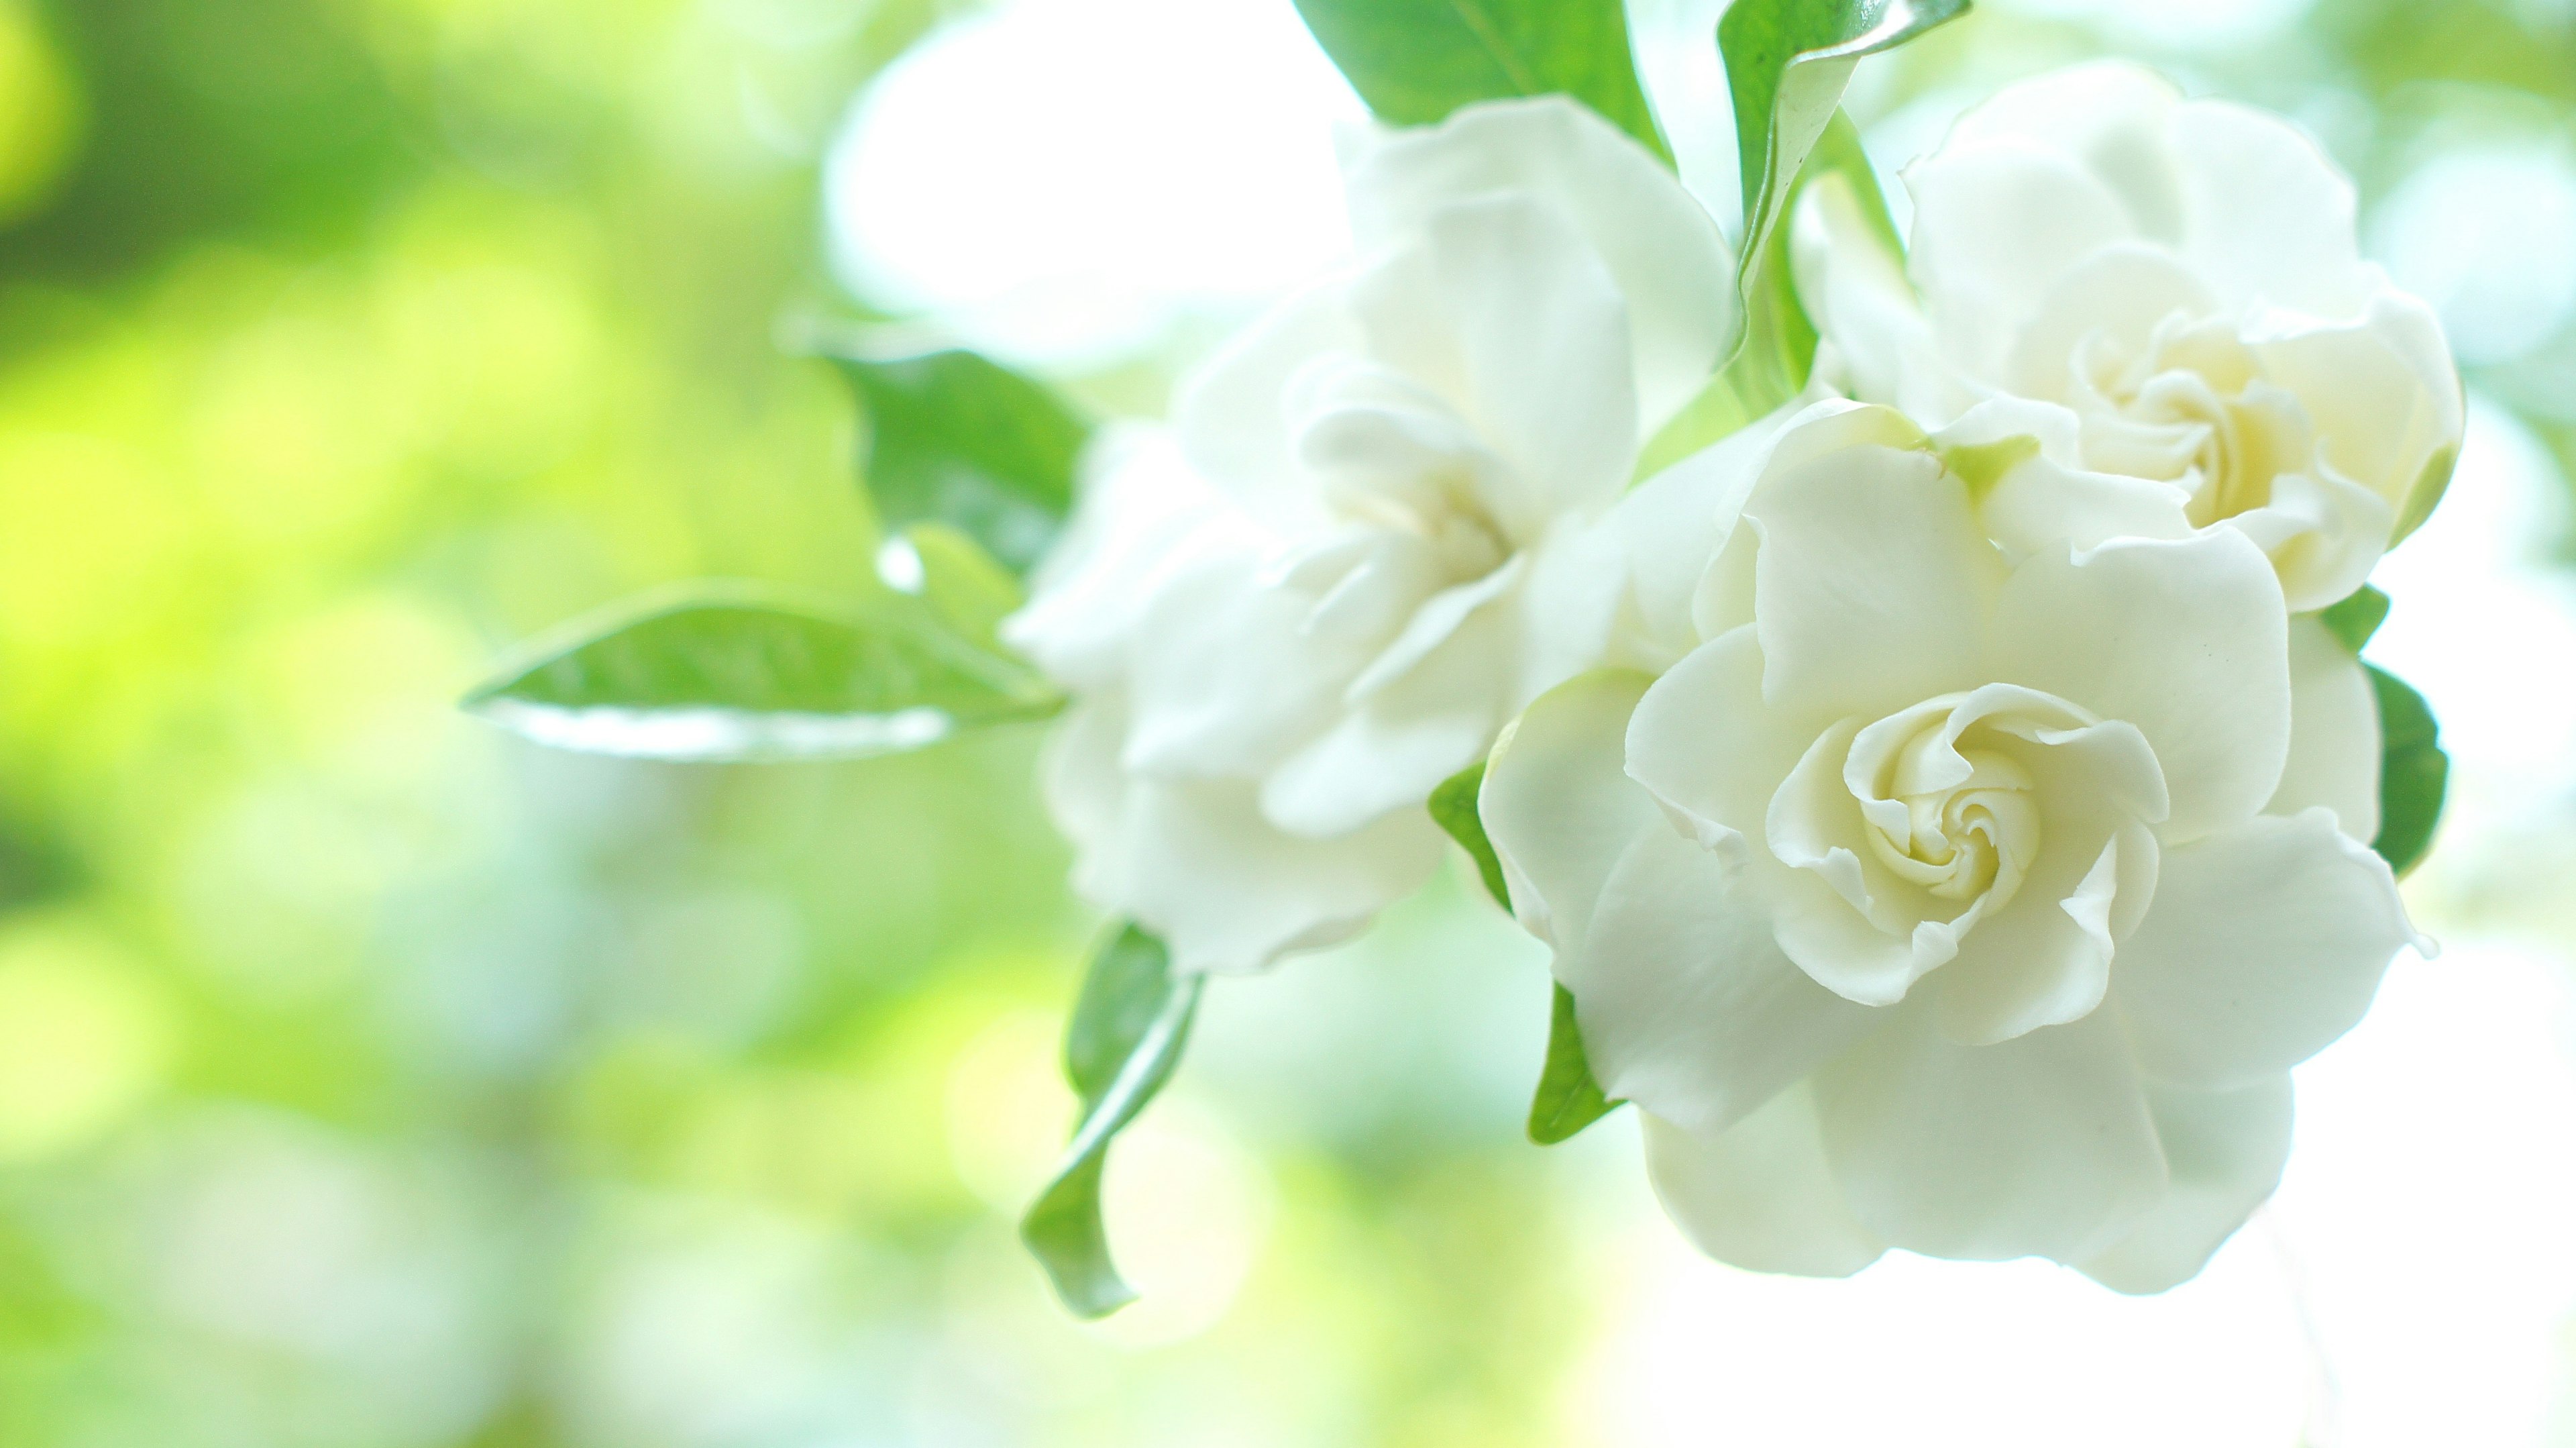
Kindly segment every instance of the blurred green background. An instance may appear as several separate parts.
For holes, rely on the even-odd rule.
[[[1578,1390],[1619,1306],[1600,1265],[1646,1219],[1632,1146],[1612,1130],[1545,1154],[1517,1134],[1544,1027],[1545,982],[1521,938],[1449,879],[1360,945],[1284,977],[1223,987],[1176,1090],[1124,1148],[1109,1207],[1147,1302],[1101,1329],[1064,1319],[1011,1233],[1069,1118],[1054,1042],[1093,923],[1061,887],[1064,853],[1035,806],[1033,729],[855,765],[683,769],[544,754],[451,708],[506,645],[645,586],[712,573],[865,589],[875,542],[850,470],[854,408],[827,369],[779,344],[864,313],[827,270],[819,166],[850,97],[960,4],[905,0],[0,0],[0,1444],[8,1448],[485,1448],[1060,1444],[1499,1445],[1629,1441]],[[2292,110],[2383,196],[2451,146],[2566,145],[2576,125],[2576,33],[2565,5],[2334,0],[2226,43],[2160,36],[2146,7],[1992,8],[1862,77],[1864,120],[2106,48],[2169,61],[2204,86]],[[2478,384],[2564,459],[2576,452],[2576,358],[2563,327],[2474,357]],[[1103,411],[1148,410],[1220,316],[1059,379]],[[2434,921],[2549,915],[2547,884],[2488,869],[2449,876]]]

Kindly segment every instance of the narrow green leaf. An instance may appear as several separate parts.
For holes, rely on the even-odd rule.
[[[1547,1146],[1565,1141],[1624,1102],[1608,1099],[1593,1075],[1580,1036],[1573,996],[1560,984],[1554,992],[1547,1056],[1528,1117],[1527,1132],[1533,1142]]]
[[[1482,100],[1563,93],[1592,108],[1660,156],[1669,156],[1636,78],[1623,0],[1297,0],[1297,8],[1320,44],[1380,120],[1393,125],[1435,124],[1463,105]]]
[[[1718,24],[1718,41],[1729,80],[1737,129],[1744,218],[1743,258],[1748,269],[1783,213],[1795,178],[1833,116],[1854,64],[1863,56],[1899,45],[1967,11],[1969,0],[1735,0]]]
[[[1044,717],[1060,707],[1061,697],[1026,665],[966,640],[918,600],[890,594],[861,614],[760,585],[707,583],[667,592],[573,625],[463,701],[469,711],[538,742],[582,751],[677,760],[746,761],[865,756],[922,747],[976,726]]]
[[[2389,597],[2371,585],[2365,584],[2352,594],[2319,612],[2319,621],[2357,657],[2382,624],[2392,606]]]
[[[2380,830],[2371,845],[2400,876],[2411,870],[2429,851],[2444,804],[2449,760],[2439,744],[2437,723],[2427,703],[2413,688],[2378,667],[2366,665],[2374,689],[2383,741]]]
[[[1467,851],[1478,867],[1480,877],[1493,898],[1507,910],[1511,908],[1505,879],[1496,853],[1482,825],[1478,810],[1478,797],[1486,766],[1481,760],[1435,787],[1426,804],[1434,821]]]
[[[1753,416],[1766,414],[1797,396],[1808,385],[1819,338],[1796,289],[1791,250],[1785,231],[1776,228],[1739,258],[1744,333],[1720,375]],[[1900,266],[1903,253],[1856,125],[1836,109],[1807,150],[1806,162],[1787,183],[1778,211],[1785,216],[1806,187],[1820,184],[1845,186],[1869,228]]]
[[[1046,1271],[1067,1309],[1086,1319],[1104,1316],[1136,1298],[1111,1260],[1101,1215],[1100,1186],[1109,1144],[1165,1084],[1178,1062],[1204,981],[1204,976],[1173,977],[1163,943],[1131,924],[1118,931],[1095,957],[1074,1008],[1065,1043],[1065,1074],[1082,1101],[1082,1117],[1057,1171],[1021,1221],[1022,1240]]]
[[[890,534],[918,521],[945,522],[974,540],[1016,574],[1024,574],[1045,553],[1071,507],[1076,463],[1092,429],[1052,391],[973,352],[950,350],[883,359],[847,356],[832,359],[864,405],[867,426],[862,471],[881,526]]]
[[[2409,536],[2427,520],[2446,492],[2457,462],[2457,447],[2447,447],[2431,457],[2410,490],[2403,512],[2392,531],[2391,546]]]

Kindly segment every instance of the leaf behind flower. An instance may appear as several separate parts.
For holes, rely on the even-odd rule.
[[[2377,666],[2365,665],[2374,691],[2383,744],[2380,796],[2381,826],[2372,846],[2400,876],[2409,872],[2429,851],[2446,799],[2448,760],[2439,743],[2437,720],[2420,693]]]
[[[1635,74],[1622,0],[1297,0],[1297,8],[1320,44],[1380,120],[1393,125],[1429,125],[1476,101],[1561,93],[1589,106],[1663,159],[1670,159]]]

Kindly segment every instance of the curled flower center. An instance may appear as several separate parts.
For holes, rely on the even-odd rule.
[[[2033,775],[2005,749],[2013,742],[1982,720],[1961,716],[1958,699],[1943,697],[1884,719],[1855,735],[1844,775],[1865,820],[1864,840],[1871,854],[1892,873],[1941,900],[1999,910],[2014,897],[2041,848],[2042,828]]]
[[[1426,469],[1391,486],[1328,488],[1327,498],[1334,511],[1347,520],[1411,535],[1427,544],[1442,576],[1452,583],[1481,578],[1503,564],[1513,550],[1503,531],[1478,498],[1468,467],[1453,464]]]
[[[2291,394],[2264,379],[2260,362],[2226,323],[2174,314],[2158,325],[2141,348],[2128,348],[2099,333],[2086,340],[2077,368],[2098,409],[2087,429],[2087,443],[2097,465],[2140,476],[2183,482],[2191,491],[2185,514],[2198,528],[2269,505],[2276,478],[2306,469],[2313,439],[2303,410]]]

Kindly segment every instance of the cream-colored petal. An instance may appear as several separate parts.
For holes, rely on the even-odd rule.
[[[1544,694],[1504,731],[1489,759],[1478,802],[1480,818],[1503,867],[1517,919],[1540,938],[1561,946],[1578,944],[1610,870],[1640,830],[1664,827],[1652,797],[1625,775],[1626,732],[1632,712],[1651,680],[1632,671],[1604,670],[1577,677]]]
[[[2292,739],[2280,785],[2266,807],[2266,814],[2291,815],[2319,805],[2332,811],[2344,833],[2366,843],[2378,834],[2381,741],[2374,693],[2360,661],[2313,616],[2301,616],[2290,621],[2289,650],[2292,691]]]
[[[2290,1149],[2293,1108],[2291,1080],[2285,1073],[2230,1092],[2202,1093],[2151,1086],[2146,1096],[2170,1173],[2169,1191],[2115,1246],[2073,1265],[2110,1288],[2133,1295],[2162,1292],[2192,1278],[2277,1186]]]
[[[1695,1134],[1646,1114],[1642,1120],[1650,1178],[1667,1213],[1693,1245],[1711,1257],[1750,1270],[1818,1277],[1846,1277],[1877,1260],[1887,1245],[1853,1216],[1825,1159],[1811,1091],[1804,1084],[1781,1092],[1762,1108],[1719,1134]]]

